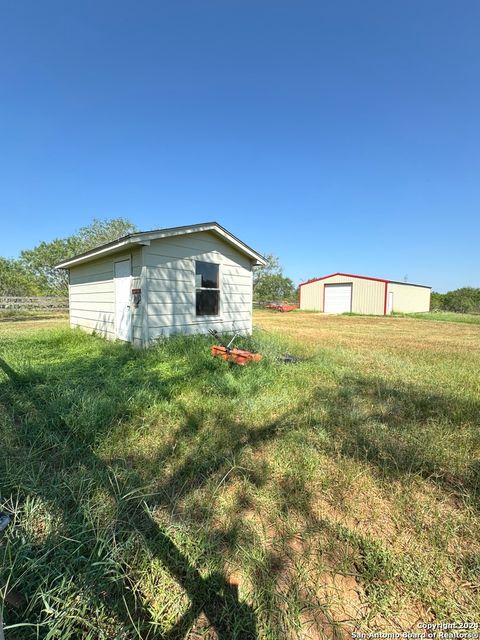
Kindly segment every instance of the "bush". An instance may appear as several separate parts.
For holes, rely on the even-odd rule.
[[[439,311],[444,310],[444,304],[445,294],[440,293],[432,291],[431,295],[430,310],[433,311]]]
[[[462,313],[480,313],[480,288],[465,287],[445,294],[444,305],[445,310],[454,311]]]
[[[432,292],[431,301],[431,310],[440,310],[461,313],[480,313],[480,288],[464,287],[453,291],[448,292],[444,294]]]

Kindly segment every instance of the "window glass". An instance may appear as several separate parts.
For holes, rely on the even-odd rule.
[[[202,316],[219,315],[220,302],[219,279],[219,265],[212,263],[197,261],[196,266],[195,280],[196,286],[196,316]]]
[[[211,315],[219,315],[219,291],[217,290],[199,289],[196,293],[196,313],[198,316]]]
[[[196,261],[196,284],[197,288],[218,288],[219,272],[219,265],[211,263]]]

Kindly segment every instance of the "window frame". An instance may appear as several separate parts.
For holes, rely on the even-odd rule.
[[[221,264],[212,260],[199,260],[195,259],[194,262],[195,295],[195,316],[196,322],[210,321],[215,320],[222,320],[222,289],[221,285],[222,281]],[[218,291],[218,313],[216,314],[197,315],[197,291]],[[217,287],[197,287],[196,279],[197,271],[197,263],[201,263],[210,264],[216,266],[218,270],[218,276]]]

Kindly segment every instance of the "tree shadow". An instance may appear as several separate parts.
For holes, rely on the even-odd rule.
[[[55,379],[70,375],[74,386],[81,384],[83,394],[93,394],[98,385],[98,377],[92,374],[95,369],[120,369],[122,364],[133,362],[138,358],[138,353],[130,349],[121,348],[113,353],[109,348],[103,358],[79,360],[65,368],[60,366],[45,379],[38,373],[21,375],[0,357],[0,368],[9,379],[0,383],[0,407],[10,414],[14,427],[14,441],[6,444],[0,470],[5,479],[8,465],[25,463],[27,455],[30,468],[25,481],[35,476],[35,482],[23,493],[42,497],[62,511],[65,524],[82,518],[82,505],[65,499],[65,492],[55,484],[56,477],[81,463],[86,475],[91,477],[117,501],[117,518],[134,529],[151,555],[158,558],[188,597],[190,604],[188,609],[167,633],[158,634],[148,609],[126,580],[114,590],[89,578],[89,571],[83,572],[82,578],[92,596],[100,600],[126,628],[144,639],[161,637],[170,640],[184,638],[200,615],[204,615],[219,640],[248,640],[257,638],[255,615],[250,606],[240,601],[237,588],[218,571],[204,577],[155,520],[145,498],[139,493],[139,498],[121,502],[112,487],[111,475],[114,470],[94,453],[92,446],[108,432],[114,415],[107,413],[107,419],[90,432],[78,433],[60,415],[72,407],[57,406],[55,395],[45,392],[45,387],[53,384]],[[130,468],[127,480],[123,479],[122,493],[133,495],[142,488],[142,481]],[[155,382],[159,398],[168,398],[176,384],[184,378],[180,375],[165,382],[160,379]],[[115,417],[128,417],[130,410],[125,400],[115,407]],[[183,429],[188,432],[195,421],[195,417],[186,418]],[[171,452],[165,451],[158,459],[159,467]],[[41,456],[36,458],[34,447],[42,443]],[[135,376],[137,385],[142,383],[142,373],[137,371]],[[128,374],[123,383],[129,385]],[[77,394],[72,394],[72,403]],[[193,457],[191,464],[198,462]]]
[[[468,497],[475,507],[480,509],[480,461],[475,458],[475,453],[480,447],[480,401],[444,393],[436,393],[409,384],[393,385],[373,377],[346,376],[338,392],[326,400],[323,389],[314,390],[311,397],[312,406],[322,407],[327,410],[326,428],[333,436],[342,454],[353,459],[367,461],[375,466],[387,477],[395,478],[416,474],[446,489]],[[460,427],[466,424],[472,425],[468,432],[469,441],[463,445],[471,451],[471,456],[464,453],[460,460],[452,456],[451,445]],[[442,447],[442,438],[447,438],[450,443],[450,450]]]
[[[426,431],[432,421],[443,420],[445,430],[454,433],[460,420],[478,423],[480,403],[425,391],[410,385],[394,386],[367,376],[345,377],[335,392],[318,386],[295,408],[256,428],[220,404],[215,415],[189,412],[177,397],[178,387],[185,383],[186,375],[180,364],[168,367],[168,374],[143,365],[143,352],[106,343],[99,354],[53,365],[46,374],[39,369],[22,376],[0,358],[0,367],[9,379],[0,383],[0,408],[14,424],[14,431],[4,445],[4,458],[0,460],[0,478],[8,477],[8,465],[29,463],[30,469],[22,479],[22,495],[39,495],[62,511],[64,523],[79,521],[86,521],[85,506],[67,494],[56,480],[81,464],[86,477],[94,480],[95,486],[108,493],[117,506],[114,521],[137,534],[152,557],[157,558],[188,597],[189,606],[169,630],[159,635],[145,597],[134,589],[128,573],[111,587],[105,576],[82,571],[82,577],[93,597],[111,611],[127,631],[146,639],[161,637],[170,640],[184,638],[202,614],[220,640],[257,638],[256,611],[239,599],[236,587],[218,570],[205,576],[155,518],[156,509],[166,508],[191,495],[219,475],[229,483],[234,476],[226,476],[230,463],[247,447],[255,450],[295,424],[312,424],[312,415],[319,411],[319,422],[329,433],[340,453],[353,461],[366,460],[391,479],[415,473],[449,490],[467,491],[478,507],[479,470],[473,461],[467,470],[451,469],[448,462],[421,445],[422,426]],[[173,436],[176,442],[190,442],[209,423],[226,434],[200,450],[189,447],[172,474],[160,473],[151,496],[144,496],[141,470],[151,464],[161,471],[177,455],[168,442],[157,450],[152,460],[135,451],[128,454],[133,459],[101,458],[93,451],[117,426],[135,416],[138,407],[129,400],[143,386],[153,391],[157,400],[171,401],[181,418]],[[286,511],[294,509],[318,526],[312,514],[312,496],[304,482],[287,478],[278,484],[279,506]],[[188,360],[188,380],[211,377],[218,382],[221,393],[236,394],[228,385],[230,369],[208,358]],[[187,356],[189,343],[174,342],[166,357]],[[56,381],[71,385],[71,393],[59,398],[55,390]],[[261,470],[249,471],[253,483],[263,483]],[[112,477],[122,484],[120,492],[112,486]],[[213,505],[203,503],[197,506],[209,513]],[[98,401],[99,392],[110,398],[110,402]],[[126,532],[120,526],[114,535],[121,537]],[[122,473],[122,465],[128,465],[128,473]],[[119,499],[120,494],[130,496],[128,500]],[[270,601],[267,605],[275,618]],[[41,619],[41,610],[34,612]]]

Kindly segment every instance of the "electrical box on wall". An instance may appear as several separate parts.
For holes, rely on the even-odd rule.
[[[136,288],[131,290],[133,302],[134,307],[138,307],[141,301],[141,290],[140,288]]]

